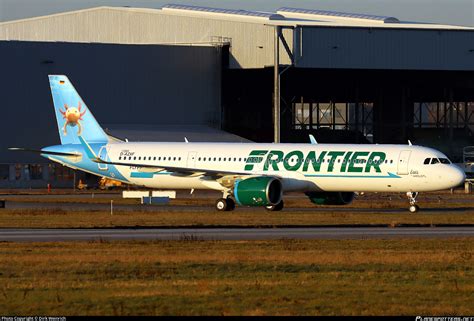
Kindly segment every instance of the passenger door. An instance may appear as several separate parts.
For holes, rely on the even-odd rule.
[[[407,175],[409,172],[409,161],[411,153],[411,151],[401,151],[399,155],[399,157],[397,167],[397,174],[402,175]]]
[[[110,160],[108,154],[108,149],[107,145],[105,145],[100,148],[98,157],[104,161],[105,161],[109,162]],[[98,163],[98,166],[99,170],[105,171],[108,170],[108,165],[106,164]]]

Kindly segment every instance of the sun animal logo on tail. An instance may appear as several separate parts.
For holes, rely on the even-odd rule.
[[[60,109],[60,113],[62,114],[64,119],[66,120],[63,127],[63,131],[64,135],[67,135],[67,126],[73,127],[78,126],[78,131],[77,135],[80,136],[82,132],[82,127],[80,121],[84,119],[81,117],[83,117],[87,110],[81,111],[82,105],[81,107],[81,102],[78,102],[78,107],[70,107],[69,108],[67,104],[64,105],[65,109],[64,111]]]

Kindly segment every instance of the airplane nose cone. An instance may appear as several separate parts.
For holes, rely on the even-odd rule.
[[[452,168],[450,177],[453,184],[453,187],[463,184],[465,182],[466,176],[464,170],[457,166],[453,165]]]

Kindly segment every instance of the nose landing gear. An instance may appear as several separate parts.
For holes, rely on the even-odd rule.
[[[415,213],[419,211],[419,207],[420,206],[416,205],[416,199],[418,195],[418,192],[407,192],[407,196],[410,204],[409,209],[409,210],[411,213]]]

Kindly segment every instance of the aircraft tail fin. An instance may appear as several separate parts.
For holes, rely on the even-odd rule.
[[[83,137],[87,141],[93,143],[105,143],[109,141],[108,136],[101,127],[68,78],[64,75],[49,75],[49,79],[56,117],[61,144],[81,144],[79,137]]]

